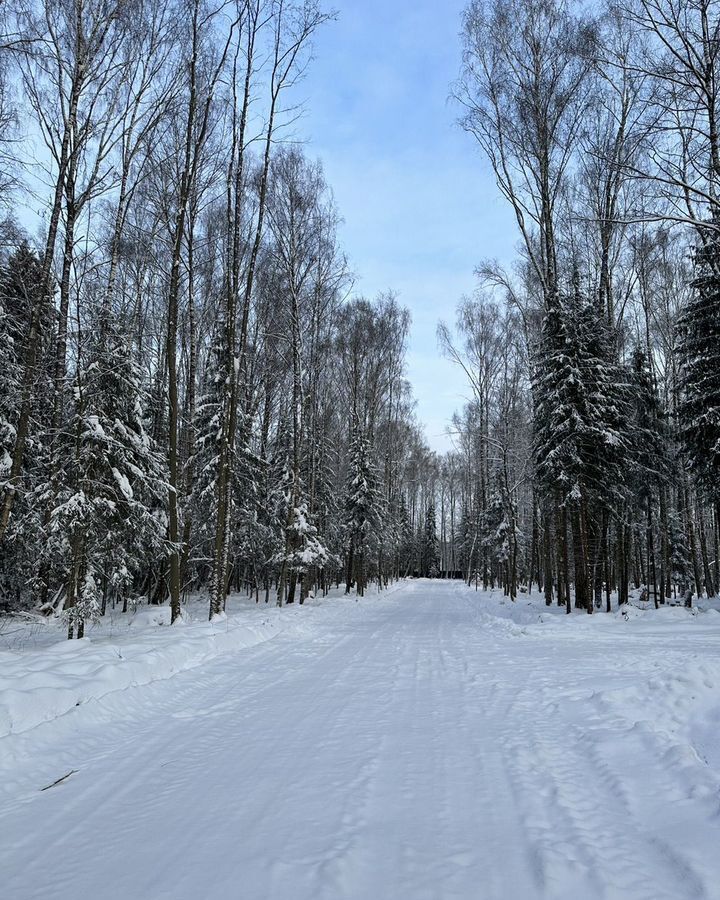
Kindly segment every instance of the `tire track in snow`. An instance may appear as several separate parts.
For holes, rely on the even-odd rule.
[[[249,652],[224,658],[160,684],[128,691],[27,738],[28,766],[36,774],[69,762],[80,771],[65,785],[6,806],[0,816],[0,828],[11,838],[0,846],[3,892],[13,900],[117,900],[227,900],[688,900],[693,897],[717,900],[720,866],[716,849],[720,828],[709,797],[700,804],[687,791],[691,770],[673,767],[658,749],[657,736],[597,706],[593,688],[648,675],[641,640],[616,647],[620,659],[608,657],[609,640],[570,628],[523,626],[489,615],[487,597],[448,583],[418,582],[377,603],[373,597],[320,617],[308,636],[278,638]],[[684,824],[704,827],[707,841],[695,854],[681,835]],[[52,865],[36,866],[38,832],[46,835],[45,854]],[[662,813],[677,815],[671,826],[661,822]],[[102,858],[87,854],[100,844]]]

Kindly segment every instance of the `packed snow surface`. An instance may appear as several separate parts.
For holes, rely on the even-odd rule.
[[[110,643],[6,651],[0,660],[4,691],[15,691],[0,746],[0,894],[4,900],[535,900],[680,900],[720,896],[720,614],[680,609],[564,617],[523,596],[514,604],[452,582],[416,581],[384,594],[320,601],[289,610],[246,609],[223,626],[148,627],[138,636],[115,634]],[[28,705],[39,704],[44,713],[24,718],[17,705],[24,690]],[[56,701],[63,684],[80,705]],[[134,674],[118,675],[129,653]]]

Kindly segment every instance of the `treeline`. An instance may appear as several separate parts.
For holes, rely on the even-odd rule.
[[[720,143],[718,135],[720,4],[715,0],[625,0],[600,6],[552,0],[473,0],[463,19],[463,67],[455,90],[465,130],[477,140],[518,223],[519,257],[510,269],[488,259],[480,265],[478,293],[460,304],[456,330],[442,324],[439,337],[448,355],[465,369],[474,397],[455,421],[458,451],[444,463],[443,489],[450,498],[444,517],[453,517],[451,551],[468,580],[502,584],[511,597],[537,583],[548,604],[610,609],[613,591],[622,605],[634,590],[659,605],[674,597],[689,604],[694,594],[714,596],[720,584]]]
[[[338,214],[321,168],[289,140],[298,111],[296,86],[310,60],[313,36],[329,17],[311,0],[15,0],[2,4],[0,193],[6,211],[0,280],[0,576],[4,608],[36,606],[66,616],[71,638],[110,606],[170,602],[174,621],[190,592],[209,594],[209,615],[222,613],[229,590],[247,590],[259,601],[287,604],[339,582],[362,593],[369,580],[386,581],[417,568],[415,533],[425,525],[421,510],[407,503],[421,488],[411,482],[415,458],[426,455],[403,370],[410,316],[389,294],[372,302],[351,296],[351,276],[337,237]],[[30,241],[9,213],[19,201],[42,215],[41,240]]]

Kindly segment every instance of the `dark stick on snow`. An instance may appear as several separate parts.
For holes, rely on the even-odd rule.
[[[39,790],[43,791],[47,790],[63,782],[73,774],[77,773],[77,770],[70,770],[70,771],[55,781]]]

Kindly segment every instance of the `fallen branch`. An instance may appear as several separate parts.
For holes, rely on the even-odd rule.
[[[43,791],[47,790],[63,782],[73,774],[77,773],[77,770],[70,770],[69,772],[55,781],[39,790]]]

